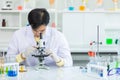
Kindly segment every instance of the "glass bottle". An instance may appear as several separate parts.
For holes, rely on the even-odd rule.
[[[6,25],[6,20],[4,19],[2,19],[2,27],[5,27]]]
[[[103,9],[103,0],[97,0],[97,9]]]
[[[118,0],[112,0],[114,4],[114,9],[117,10],[118,10]]]
[[[73,6],[74,1],[72,0],[68,0],[67,3],[67,7],[69,11],[73,11],[74,9],[74,4]]]
[[[50,9],[51,7],[52,9],[55,3],[55,0],[49,0]]]

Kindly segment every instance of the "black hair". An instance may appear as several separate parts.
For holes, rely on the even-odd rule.
[[[36,29],[40,26],[43,25],[47,26],[49,22],[50,18],[49,14],[47,10],[43,8],[38,8],[31,10],[28,15],[28,21],[29,23],[32,27],[32,29]]]

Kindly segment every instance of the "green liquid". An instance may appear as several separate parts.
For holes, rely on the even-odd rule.
[[[0,69],[0,74],[2,74],[1,67]]]
[[[8,74],[8,67],[6,67],[6,74]]]
[[[113,41],[111,38],[107,38],[106,40],[106,44],[109,45],[110,45],[114,42]]]
[[[119,62],[117,60],[116,63],[115,68],[118,68],[119,66]]]

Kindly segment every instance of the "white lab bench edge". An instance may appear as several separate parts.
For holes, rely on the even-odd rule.
[[[39,69],[37,72],[36,69],[29,67],[27,68],[27,72],[20,73],[19,77],[21,77],[18,79],[23,80],[106,80],[104,78],[95,76],[92,76],[84,72],[81,72],[80,67],[79,66],[75,66],[73,67],[69,67],[61,68],[57,68],[49,67],[51,68],[47,70],[43,69]]]

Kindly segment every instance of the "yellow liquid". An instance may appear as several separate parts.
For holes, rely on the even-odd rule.
[[[49,0],[49,4],[52,5],[54,4],[55,0]]]
[[[103,0],[97,0],[97,4],[102,4],[103,2]]]
[[[115,3],[119,1],[117,0],[111,0]]]
[[[79,8],[80,11],[84,11],[85,10],[85,6],[83,5],[82,4]]]

